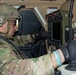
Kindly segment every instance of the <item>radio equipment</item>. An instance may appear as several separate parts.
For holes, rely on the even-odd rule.
[[[48,31],[50,35],[49,39],[48,39],[48,43],[49,45],[54,45],[54,46],[58,47],[63,44],[69,40],[69,33],[68,32],[69,31],[69,27],[68,26],[69,26],[68,12],[67,11],[63,11],[63,10],[57,10],[58,11],[52,12],[52,13],[46,15],[46,19],[48,23]],[[68,29],[67,31],[66,28]],[[67,33],[67,34],[66,33]],[[66,34],[66,35],[65,34]]]

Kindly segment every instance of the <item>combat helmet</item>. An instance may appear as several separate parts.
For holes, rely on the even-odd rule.
[[[68,0],[62,4],[60,8],[61,9],[67,11],[69,11],[70,7],[70,0]],[[73,13],[73,15],[72,22],[76,22],[76,0],[74,0]]]
[[[2,26],[2,22],[3,23],[10,18],[19,18],[19,15],[17,9],[15,8],[11,5],[5,3],[3,4],[4,3],[0,4],[0,26]]]

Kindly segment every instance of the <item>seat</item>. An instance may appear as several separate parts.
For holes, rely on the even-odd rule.
[[[23,35],[27,36],[26,35],[30,34],[32,38],[34,41],[35,42],[30,42],[26,44],[24,44],[24,45],[19,47],[22,52],[26,57],[26,54],[28,58],[30,58],[34,57],[32,58],[36,57],[46,54],[47,52],[44,40],[45,39],[40,38],[41,36],[39,33],[39,32],[44,31],[45,31],[42,26],[39,20],[35,14],[33,9],[28,9],[24,10],[21,10],[19,11],[20,17],[21,18],[18,32],[15,34],[17,36],[18,35],[22,36]],[[44,44],[41,43],[43,43],[44,41]],[[34,34],[34,38],[33,36]],[[42,49],[43,48],[45,49]]]

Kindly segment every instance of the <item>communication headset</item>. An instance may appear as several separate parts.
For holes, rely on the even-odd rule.
[[[4,16],[0,16],[0,25],[1,27],[4,22],[5,18]]]

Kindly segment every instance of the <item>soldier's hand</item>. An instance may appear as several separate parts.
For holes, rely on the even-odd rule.
[[[68,41],[65,45],[61,46],[61,50],[65,58],[65,61],[69,60],[72,61],[76,61],[76,40],[70,40],[72,41]]]

